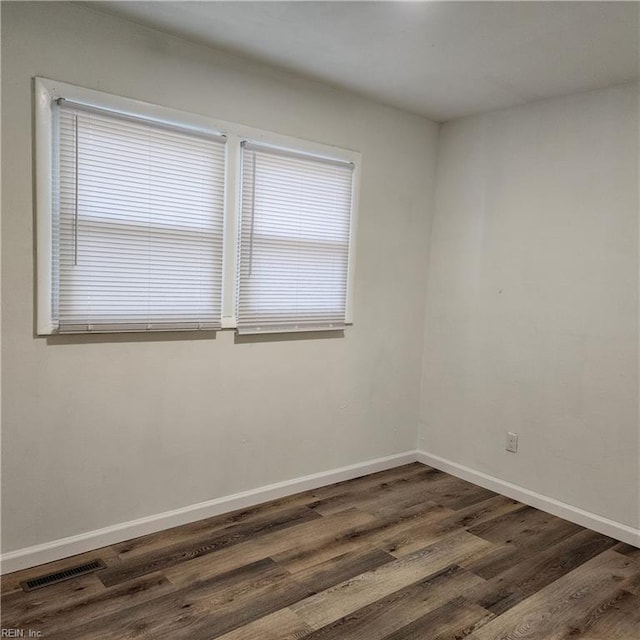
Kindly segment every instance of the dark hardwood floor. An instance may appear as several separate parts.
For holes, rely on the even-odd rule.
[[[113,640],[126,638],[187,640],[451,640],[465,637],[471,640],[638,640],[640,636],[640,550],[417,463],[128,541],[71,558],[2,577],[2,627],[39,631],[42,638],[63,640],[92,639]],[[108,567],[95,573],[25,593],[19,582],[99,557]]]

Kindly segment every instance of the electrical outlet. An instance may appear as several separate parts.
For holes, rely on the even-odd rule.
[[[516,453],[518,446],[518,434],[513,432],[507,432],[506,441],[506,450],[510,452]]]

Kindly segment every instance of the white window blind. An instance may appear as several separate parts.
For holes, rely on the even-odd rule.
[[[56,127],[58,162],[54,162],[52,316],[59,332],[211,329],[220,328],[222,278],[225,139],[162,124],[61,102]]]
[[[239,333],[340,329],[344,327],[347,297],[352,198],[353,165],[347,162],[332,160],[245,142],[242,153],[242,178],[241,211],[238,265],[237,325]]]

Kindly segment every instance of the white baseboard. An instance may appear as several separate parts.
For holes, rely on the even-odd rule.
[[[1,573],[4,574],[68,557],[166,529],[277,499],[301,492],[399,466],[416,461],[416,451],[410,451],[318,473],[199,503],[173,510],[42,544],[27,547],[6,553],[0,556]]]
[[[593,513],[578,508],[479,471],[423,451],[417,451],[416,456],[418,461],[480,486],[539,509],[564,519],[640,548],[640,530]]]
[[[223,497],[96,530],[9,552],[0,556],[1,573],[5,574],[90,551],[145,535],[236,510],[245,508],[323,486],[351,479],[417,461],[575,523],[633,545],[640,547],[640,530],[586,511],[462,465],[422,451],[410,451],[294,479]]]

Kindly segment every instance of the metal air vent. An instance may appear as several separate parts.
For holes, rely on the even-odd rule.
[[[41,588],[83,575],[91,573],[98,570],[106,568],[104,561],[100,559],[96,559],[89,562],[57,572],[37,577],[20,583],[23,591],[27,592],[32,590]]]

